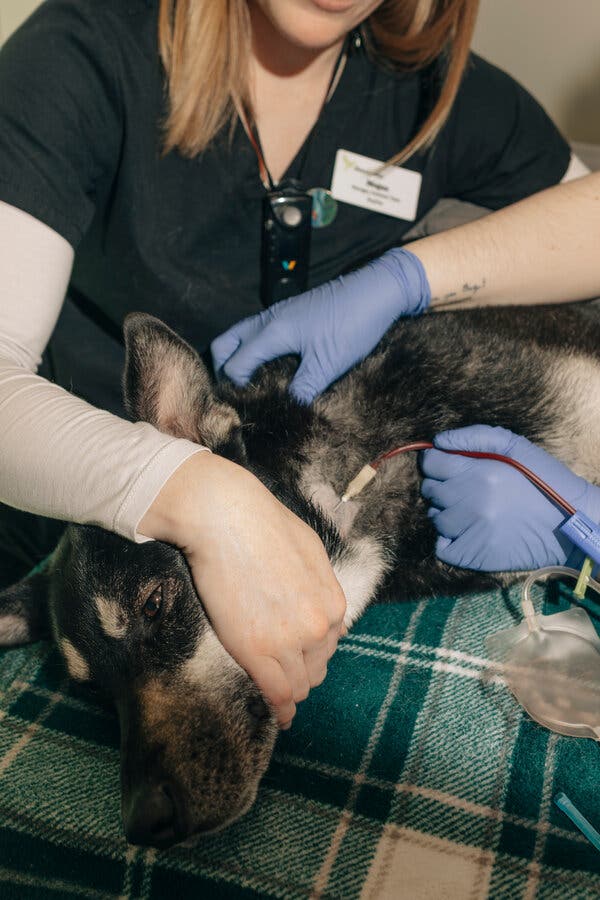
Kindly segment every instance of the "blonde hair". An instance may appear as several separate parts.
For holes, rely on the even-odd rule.
[[[248,7],[245,0],[160,0],[159,19],[159,49],[168,80],[169,113],[165,124],[164,152],[177,148],[185,156],[194,156],[205,149],[218,132],[228,123],[234,125],[240,105],[247,105],[248,65],[251,35]],[[430,146],[447,119],[458,90],[467,60],[479,0],[385,0],[363,24],[362,29],[367,51],[373,59],[398,71],[416,71],[439,60],[442,65],[440,90],[433,106],[413,138],[390,162],[402,162],[417,151]]]

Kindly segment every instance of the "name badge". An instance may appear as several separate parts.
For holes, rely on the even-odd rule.
[[[337,150],[330,194],[337,200],[408,221],[414,221],[416,217],[422,179],[421,174],[398,166],[392,165],[378,172],[383,162],[342,149]]]

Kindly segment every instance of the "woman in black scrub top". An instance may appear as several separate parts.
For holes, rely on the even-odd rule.
[[[119,385],[123,362],[121,327],[126,313],[140,309],[162,318],[203,354],[212,345],[216,367],[241,382],[261,360],[285,351],[289,341],[302,353],[304,369],[294,393],[304,403],[370,350],[397,317],[455,304],[468,306],[485,286],[465,278],[438,291],[418,254],[398,248],[406,232],[442,197],[454,197],[497,210],[561,181],[569,166],[569,147],[539,105],[513,79],[469,52],[477,0],[142,0],[47,0],[3,47],[0,57],[0,202],[4,216],[20,210],[54,234],[73,255],[68,290],[40,372],[100,409],[123,415]],[[275,705],[282,725],[292,720],[296,702],[322,679],[343,627],[344,599],[318,539],[244,470],[216,456],[196,452],[167,475],[138,525],[138,533],[182,546],[219,638]],[[0,511],[0,556],[13,573],[50,550],[61,526],[51,519],[26,515],[6,506]],[[261,244],[270,193],[313,219],[309,255],[300,247],[297,260],[275,253],[275,275],[261,266]],[[275,302],[304,288],[318,289],[300,297],[284,317],[286,336],[265,348],[263,329],[284,308]],[[330,351],[310,338],[315,328],[325,336],[342,327],[345,350],[316,380],[313,373]],[[66,518],[62,504],[16,499],[6,490],[1,497],[32,512]],[[392,179],[384,204],[370,172],[390,159],[399,164],[374,178]],[[111,524],[83,510],[78,520]]]

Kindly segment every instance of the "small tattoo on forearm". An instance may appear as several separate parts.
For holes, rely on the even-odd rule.
[[[480,283],[475,283],[471,284],[467,282],[464,283],[460,292],[450,292],[440,296],[431,298],[431,305],[441,309],[451,306],[466,305],[470,305],[480,290],[486,286],[486,279],[482,278]]]

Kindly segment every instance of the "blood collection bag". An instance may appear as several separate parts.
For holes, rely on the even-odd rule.
[[[577,570],[556,566],[536,571],[524,582],[522,605],[525,618],[520,624],[492,635],[486,641],[488,652],[493,659],[501,663],[508,686],[520,704],[532,718],[544,726],[563,735],[592,738],[600,741],[600,640],[587,612],[579,607],[548,615],[536,613],[531,598],[531,589],[534,583],[554,577],[579,578]],[[600,595],[600,584],[589,578],[588,587]]]

